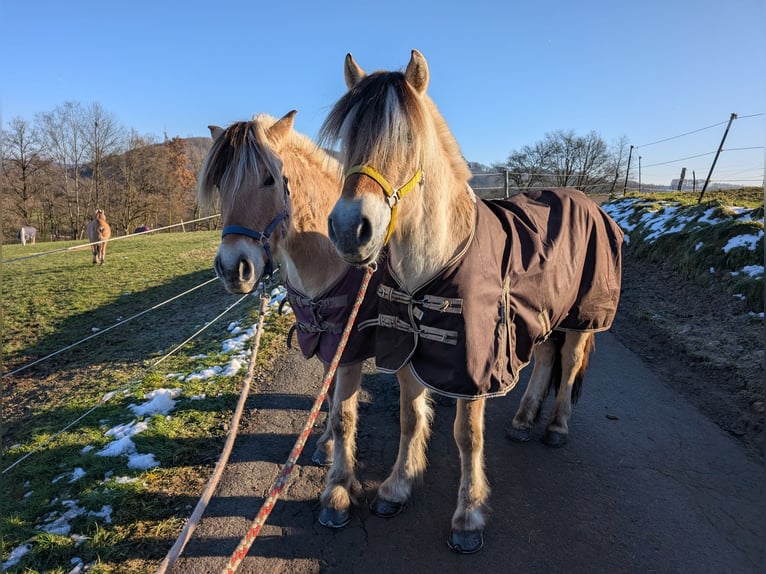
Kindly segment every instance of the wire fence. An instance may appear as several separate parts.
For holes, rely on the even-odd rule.
[[[50,436],[3,469],[0,474],[5,474],[44,448],[64,433],[74,428],[96,410],[106,405],[112,398],[135,390],[149,372],[190,344],[249,298],[255,300],[251,295],[243,295],[214,316],[206,319],[201,327],[195,327],[194,332],[179,343],[172,345],[172,349],[153,361],[136,376],[120,388],[107,392],[100,401],[72,420],[62,424],[51,432]],[[53,351],[2,374],[0,378],[4,382],[14,379],[31,368],[43,366],[54,358],[68,353],[74,349],[86,344],[93,345],[106,335],[154,312],[199,290],[218,282],[218,278],[214,276],[191,287],[174,294],[133,314],[125,319],[121,318],[114,324],[82,337],[72,343],[64,345]],[[33,257],[38,257],[86,248],[94,243],[71,247],[45,251],[28,256],[3,260],[3,264],[12,263]],[[156,232],[191,223],[189,221],[152,230]],[[108,240],[125,239],[136,239],[140,234],[134,234]],[[22,312],[22,309],[10,309],[5,312]],[[130,353],[130,348],[124,348],[126,355]],[[66,285],[61,285],[60,289],[67,289]]]
[[[764,112],[738,116],[734,113],[729,119],[636,146],[630,145],[627,161],[620,166],[615,174],[589,180],[581,174],[573,174],[562,183],[562,176],[549,172],[518,172],[505,167],[491,171],[475,171],[470,182],[471,186],[481,198],[506,198],[524,191],[562,185],[575,187],[587,193],[621,193],[625,191],[698,191],[707,183],[707,189],[727,189],[743,187],[759,187],[764,185],[764,163],[762,142],[752,141],[752,133],[763,133],[763,129],[749,130],[747,134],[738,132],[741,123],[746,122],[750,129],[755,122],[763,123]],[[700,152],[676,157],[672,155],[678,149],[676,141],[685,138],[684,149],[692,150],[702,148]],[[668,177],[668,166],[678,166],[678,177]],[[719,145],[721,127],[728,124],[727,129]],[[517,185],[518,181],[537,181],[529,185]],[[661,144],[673,144],[669,148]]]

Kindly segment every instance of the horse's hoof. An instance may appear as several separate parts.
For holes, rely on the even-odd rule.
[[[345,527],[350,521],[350,511],[341,511],[330,508],[321,508],[319,515],[318,520],[321,525],[332,529],[339,529]]]
[[[527,428],[523,429],[519,429],[512,426],[507,429],[508,436],[512,441],[517,442],[529,442],[531,434],[531,429]]]
[[[546,432],[543,438],[543,443],[551,447],[558,448],[564,446],[568,441],[568,434],[563,433],[555,431],[546,431]]]
[[[404,503],[401,503],[389,501],[376,497],[370,506],[372,513],[379,517],[386,518],[391,518],[401,513],[404,507]]]
[[[478,552],[483,546],[483,531],[479,530],[461,531],[452,530],[447,542],[449,548],[453,551],[459,554],[472,554]]]
[[[333,465],[333,459],[332,455],[329,455],[324,451],[320,449],[316,449],[312,455],[311,459],[313,463],[318,464],[316,465],[320,466],[328,467]]]

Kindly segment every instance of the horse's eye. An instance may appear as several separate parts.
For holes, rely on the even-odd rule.
[[[265,186],[273,186],[275,182],[275,181],[273,177],[274,176],[268,175],[265,180],[264,183]]]

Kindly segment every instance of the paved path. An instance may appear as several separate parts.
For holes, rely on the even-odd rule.
[[[575,407],[568,446],[554,450],[535,440],[523,445],[510,443],[504,433],[518,403],[525,381],[507,397],[489,401],[487,411],[486,467],[493,490],[484,550],[473,556],[457,556],[447,549],[446,542],[458,478],[457,450],[451,437],[454,407],[438,404],[426,476],[404,513],[387,521],[371,515],[365,507],[359,508],[349,526],[341,531],[330,531],[317,524],[318,501],[326,470],[312,466],[309,459],[318,431],[305,450],[292,480],[238,572],[437,573],[465,572],[586,573],[646,572],[733,573],[761,572],[764,564],[764,465],[748,456],[740,445],[687,403],[609,333],[599,334],[580,402]],[[261,381],[218,493],[172,572],[187,574],[220,572],[253,518],[291,448],[322,378],[318,366],[290,353],[279,364],[273,380]],[[369,500],[395,458],[398,438],[398,390],[394,377],[373,374],[372,368],[365,377],[360,409],[359,474]]]

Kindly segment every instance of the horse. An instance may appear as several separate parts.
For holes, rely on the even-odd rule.
[[[198,175],[198,196],[202,205],[210,206],[215,196],[219,196],[223,226],[222,237],[214,264],[214,270],[228,292],[249,293],[278,270],[297,322],[288,336],[288,345],[294,330],[304,358],[317,357],[324,365],[326,375],[335,353],[345,324],[360,287],[364,271],[345,262],[337,253],[327,235],[327,217],[339,194],[342,169],[337,160],[304,135],[293,129],[295,113],[295,109],[278,120],[265,114],[257,114],[252,121],[235,122],[227,127],[209,126],[213,142]],[[356,505],[362,490],[355,474],[358,389],[360,389],[363,361],[374,355],[374,330],[351,333],[329,391],[327,425],[317,444],[312,460],[319,465],[330,466],[326,486],[320,497],[319,523],[330,528],[341,528],[350,522],[351,506]],[[382,273],[377,271],[372,277],[357,319],[367,320],[374,315],[376,307],[375,289]]]
[[[451,550],[466,555],[482,549],[489,489],[484,466],[484,415],[486,398],[505,395],[516,384],[520,370],[535,358],[530,380],[509,430],[512,439],[528,440],[555,371],[560,367],[561,381],[544,437],[546,444],[560,446],[567,442],[573,390],[580,387],[596,332],[608,329],[616,312],[620,288],[622,231],[595,203],[579,191],[564,189],[539,190],[505,200],[479,200],[468,184],[471,174],[454,136],[427,92],[429,70],[424,56],[415,49],[404,72],[381,71],[367,75],[348,53],[343,71],[348,91],[336,102],[320,129],[320,143],[340,147],[341,161],[348,167],[340,196],[328,219],[330,238],[346,262],[363,266],[375,261],[387,245],[386,273],[378,290],[376,363],[379,370],[396,373],[400,388],[401,439],[398,455],[390,475],[381,483],[370,510],[386,519],[399,514],[412,492],[413,482],[424,473],[432,413],[431,392],[457,399],[453,434],[460,453],[461,478],[447,543]]]
[[[37,229],[32,226],[22,226],[18,233],[18,239],[24,246],[28,243],[35,244],[36,238]]]
[[[104,210],[98,208],[95,212],[93,220],[89,223],[86,229],[87,236],[90,243],[93,256],[92,263],[102,265],[105,263],[105,258],[107,243],[111,236],[111,229],[109,224],[106,219]]]

